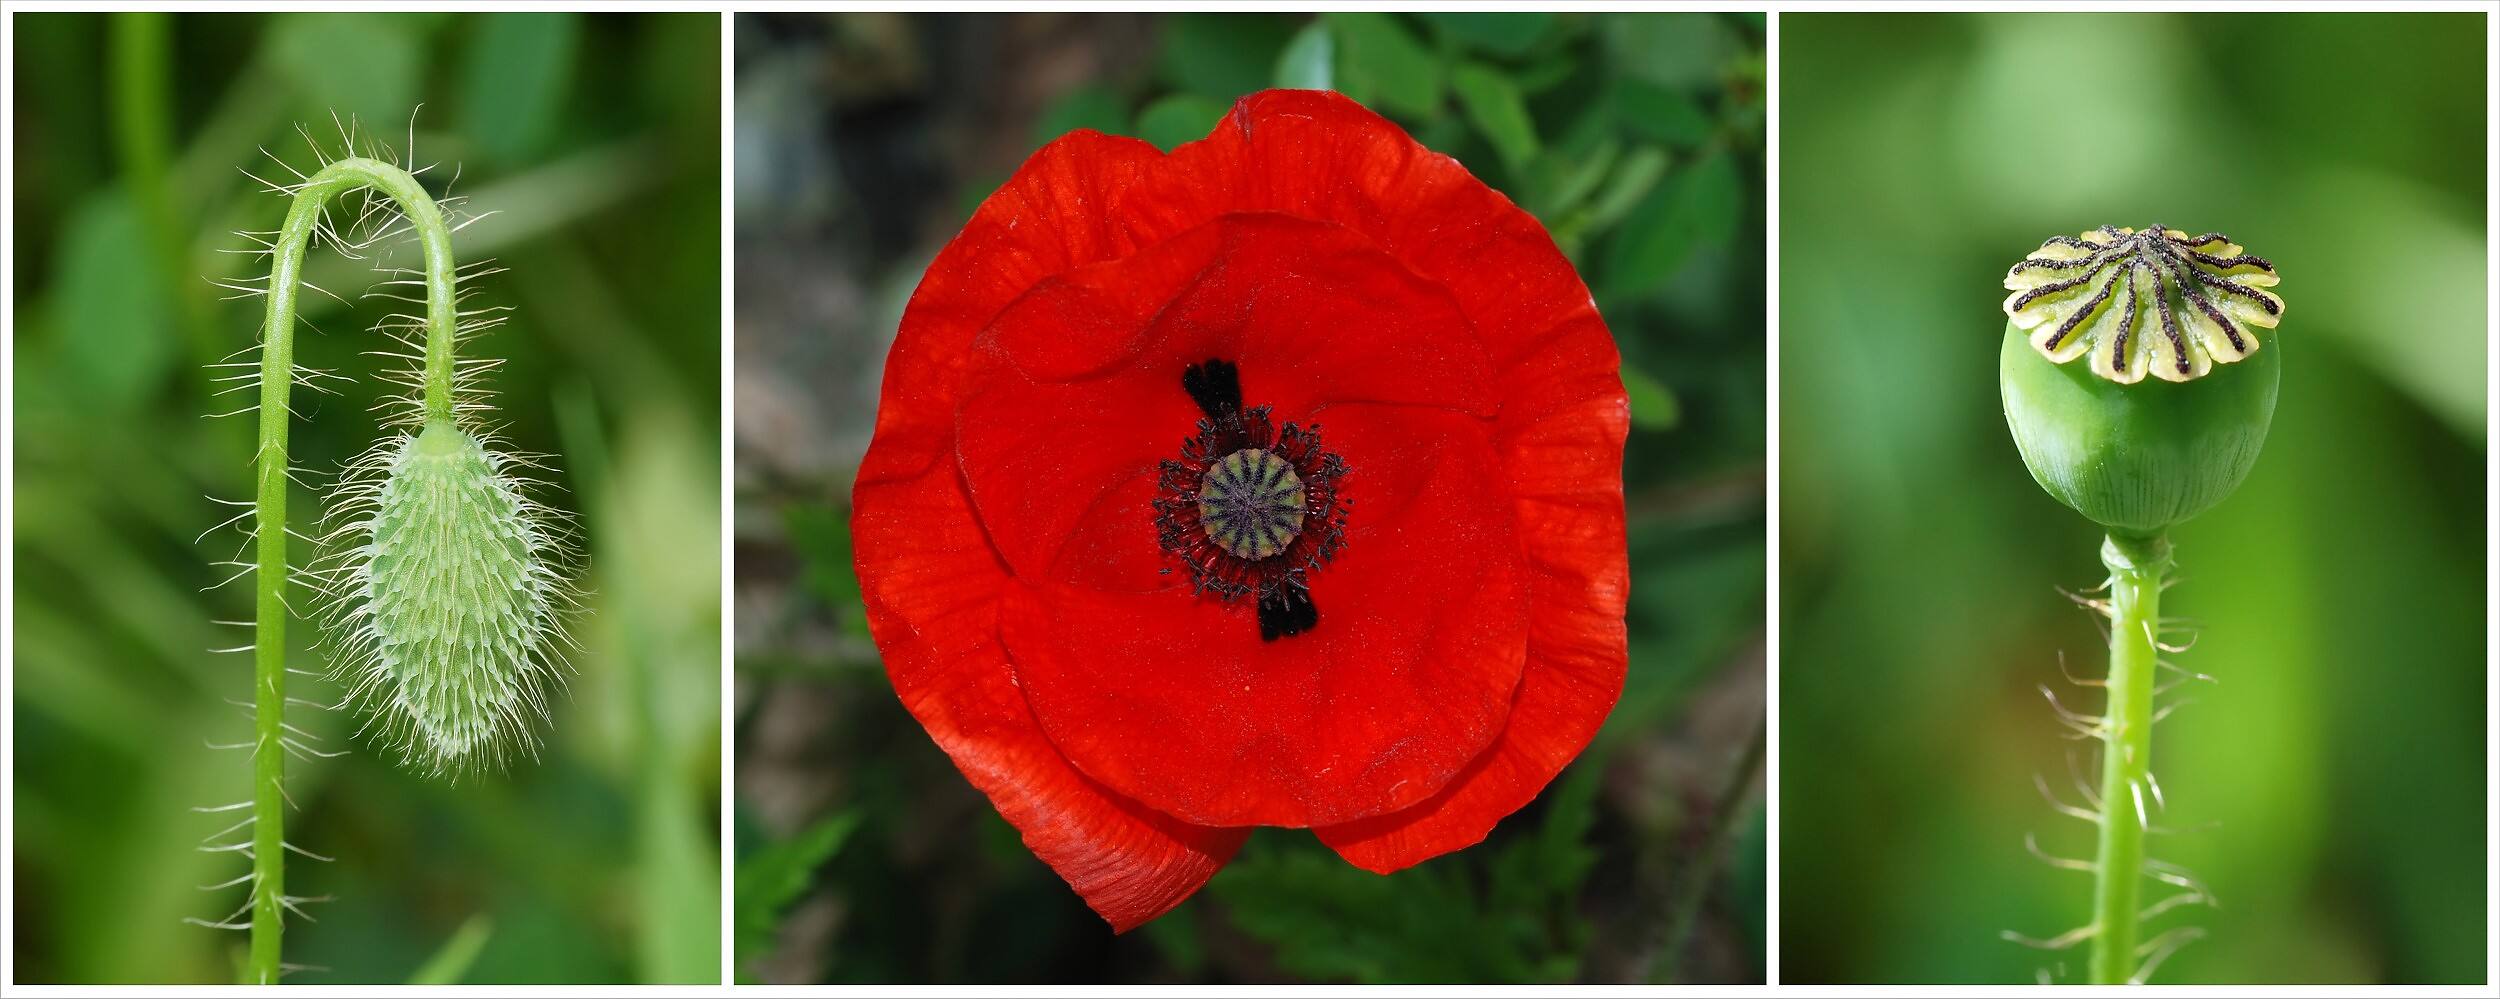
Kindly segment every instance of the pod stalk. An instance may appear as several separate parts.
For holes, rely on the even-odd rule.
[[[2102,545],[2102,560],[2110,575],[2110,639],[2098,847],[2095,880],[2092,948],[2088,968],[2092,984],[2126,984],[2136,976],[2146,836],[2150,827],[2150,764],[2160,596],[2171,559],[2171,547],[2163,534],[2143,536],[2112,533]]]

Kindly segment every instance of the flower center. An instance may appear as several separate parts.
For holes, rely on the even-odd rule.
[[[1264,560],[1280,554],[1301,531],[1305,510],[1305,494],[1301,478],[1285,459],[1268,450],[1254,448],[1237,451],[1219,460],[1205,475],[1198,496],[1201,524],[1208,537],[1226,551],[1248,561]]]
[[[1311,576],[1329,564],[1343,544],[1348,505],[1338,487],[1348,467],[1341,457],[1321,446],[1318,426],[1274,425],[1267,406],[1244,408],[1238,370],[1231,362],[1215,359],[1186,368],[1181,385],[1204,414],[1177,459],[1162,462],[1158,495],[1153,504],[1159,545],[1189,573],[1195,591],[1227,602],[1252,597],[1263,640],[1299,635],[1316,627],[1318,612],[1311,593]]]

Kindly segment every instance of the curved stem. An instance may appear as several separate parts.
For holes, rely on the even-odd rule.
[[[454,346],[457,332],[456,279],[449,229],[440,210],[412,175],[385,162],[352,156],[328,164],[298,188],[271,255],[261,367],[255,520],[255,711],[251,928],[245,983],[275,984],[281,975],[282,923],[287,904],[284,888],[285,733],[287,532],[289,398],[294,379],[292,352],[296,297],[304,256],[319,228],[325,203],[342,193],[369,186],[391,198],[411,223],[423,246],[427,307],[424,408],[427,419],[450,417]]]
[[[2146,811],[2157,650],[2155,643],[2163,578],[2170,564],[2170,547],[2165,537],[2131,538],[2112,535],[2103,543],[2102,559],[2110,574],[2110,661],[2103,732],[2105,742],[2097,862],[2095,866],[2094,933],[2088,973],[2093,984],[2126,984],[2136,971],[2145,839],[2150,823]]]

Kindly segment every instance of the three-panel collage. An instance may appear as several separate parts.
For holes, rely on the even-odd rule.
[[[2492,558],[2494,11],[2484,2],[2336,13],[2247,9],[1741,10],[910,11],[294,8],[214,12],[12,1],[7,12],[6,983],[9,994],[624,994],[1344,994],[1387,985],[1520,994],[2022,994],[2110,984],[2255,996],[2298,985],[2496,996]]]

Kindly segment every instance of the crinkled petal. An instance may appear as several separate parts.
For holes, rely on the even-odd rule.
[[[1498,821],[1526,804],[1590,742],[1621,693],[1628,657],[1625,616],[1629,577],[1620,471],[1621,447],[1628,429],[1628,408],[1617,387],[1615,395],[1592,398],[1506,438],[1502,447],[1527,563],[1531,603],[1526,669],[1507,726],[1493,747],[1435,797],[1407,810],[1317,830],[1319,837],[1351,863],[1384,874],[1480,842]]]
[[[1136,246],[1109,207],[1159,154],[1145,143],[1078,132],[1042,150],[983,206],[931,267],[907,311],[888,362],[875,436],[861,466],[853,498],[856,562],[872,630],[899,696],[936,742],[1023,836],[1027,845],[1118,931],[1133,928],[1177,905],[1204,884],[1238,848],[1247,830],[1190,826],[1111,793],[1071,768],[1042,734],[1014,684],[997,628],[998,597],[1010,577],[972,511],[953,458],[954,420],[972,340],[1000,310],[1048,274],[1132,253]]]
[[[1081,759],[1084,772],[1065,775],[1122,807],[1114,810],[1182,844],[1188,831],[1211,835],[1183,848],[1220,861],[1238,842],[1238,834],[1180,824],[1181,834],[1160,829],[1154,821],[1209,820],[1325,824],[1320,833],[1352,861],[1375,870],[1389,870],[1480,840],[1493,823],[1529,800],[1589,739],[1620,691],[1624,659],[1622,622],[1625,581],[1620,463],[1626,418],[1614,347],[1582,283],[1539,224],[1446,157],[1425,150],[1391,124],[1343,97],[1319,92],[1273,91],[1244,98],[1210,137],[1161,157],[1142,144],[1079,132],[1045,149],[977,214],[965,234],[940,257],[908,311],[890,368],[877,440],[862,471],[863,498],[873,480],[904,477],[952,456],[964,478],[948,477],[948,487],[969,515],[974,494],[989,518],[971,529],[999,574],[1022,577],[1004,585],[1007,598],[977,621],[951,621],[946,627],[970,626],[978,637],[951,655],[990,658],[1003,623],[1028,721],[1065,713],[1069,724],[1049,726],[1046,746]],[[1393,725],[1367,731],[1357,716],[1352,739],[1328,731],[1271,759],[1252,753],[1232,756],[1253,786],[1267,781],[1256,772],[1321,772],[1323,781],[1342,781],[1319,794],[1277,795],[1232,791],[1221,773],[1201,768],[1160,778],[1152,774],[1152,755],[1133,751],[1169,737],[1206,737],[1173,721],[1191,711],[1167,712],[1159,722],[1129,729],[1131,719],[1151,717],[1177,703],[1154,696],[1169,679],[1139,671],[1122,683],[1069,684],[1064,692],[1041,678],[1052,673],[1071,678],[1101,663],[1087,654],[1107,640],[1148,648],[1159,645],[1174,663],[1205,656],[1211,629],[1188,630],[1187,614],[1128,614],[1112,605],[1174,596],[1150,530],[1127,531],[1122,524],[1152,515],[1143,508],[1152,488],[1153,464],[1179,443],[1161,424],[1193,418],[1188,403],[1147,380],[1115,388],[1107,384],[1160,345],[1196,344],[1161,333],[1124,311],[1141,298],[1188,304],[1195,277],[1172,265],[1159,284],[1144,258],[1159,253],[1210,252],[1160,246],[1185,243],[1217,221],[1265,212],[1346,229],[1456,311],[1457,319],[1442,325],[1465,335],[1479,358],[1468,377],[1483,393],[1447,401],[1435,417],[1416,417],[1423,407],[1340,405],[1347,418],[1367,408],[1399,412],[1398,424],[1474,414],[1488,435],[1474,447],[1490,456],[1479,462],[1443,456],[1408,467],[1413,482],[1365,481],[1365,469],[1391,479],[1395,464],[1357,459],[1345,486],[1356,501],[1350,534],[1368,526],[1386,532],[1368,539],[1351,537],[1343,560],[1314,577],[1323,617],[1320,629],[1286,643],[1324,637],[1351,609],[1330,601],[1325,588],[1367,548],[1384,550],[1371,558],[1411,558],[1404,575],[1429,587],[1480,571],[1483,577],[1407,607],[1390,607],[1380,627],[1411,627],[1419,615],[1442,614],[1433,634],[1367,650],[1376,669],[1424,641],[1435,642],[1419,661],[1466,660],[1464,669],[1389,674],[1408,689],[1338,689],[1346,713],[1401,711],[1400,697],[1437,704],[1419,684],[1459,683],[1462,703],[1472,705],[1484,690],[1505,688],[1498,665],[1506,658],[1516,668],[1486,730],[1487,744],[1449,765],[1436,760],[1382,789],[1312,762],[1334,750],[1350,764],[1383,757],[1356,751]],[[1032,307],[1085,305],[1082,292],[1069,291],[1056,302],[1039,301],[1054,280],[1082,286],[1088,266],[1105,271],[1136,263],[1125,284],[1099,280],[1094,291],[1113,293],[1097,301],[1118,305],[1085,322],[1081,310],[1064,313],[1062,326],[1083,334],[1063,344],[1013,352],[1024,387],[1062,388],[1094,378],[1103,410],[1061,439],[1106,443],[1106,453],[1094,463],[1016,465],[1017,452],[1049,442],[1047,434],[1000,433],[993,439],[955,441],[954,430],[1021,407],[1072,414],[1074,395],[1047,401],[1043,392],[1006,400],[989,396],[1006,378],[985,379],[978,394],[967,395],[969,377],[1000,359],[999,351],[970,349],[974,338],[994,326],[993,345],[1009,342],[1009,304],[1032,294]],[[1278,405],[1277,421],[1308,419],[1295,405],[1331,424],[1324,436],[1332,449],[1363,435],[1360,429],[1338,430],[1331,405],[1359,400],[1411,402],[1396,391],[1310,392],[1310,379],[1338,369],[1320,364],[1262,384],[1260,370],[1278,372],[1295,357],[1335,345],[1378,346],[1377,321],[1351,316],[1351,321],[1311,323],[1308,342],[1286,344],[1260,364],[1242,363],[1245,395],[1250,403]],[[1289,696],[1280,701],[1231,699],[1225,713],[1191,708],[1212,727],[1241,724],[1236,715],[1303,716],[1304,727],[1338,725],[1311,689],[1279,685]],[[1024,781],[1028,769],[1050,788],[1070,763],[1056,752],[1042,763],[1002,753],[1012,766],[977,768],[958,753],[958,764],[1016,820],[1009,800],[983,781]],[[1497,496],[1505,516],[1478,518],[1438,491],[1448,469],[1473,462],[1476,493]],[[1035,826],[1017,819],[1035,849],[1094,900],[1074,870],[1090,870],[1084,851],[1036,835]],[[1485,541],[1497,524],[1515,563],[1503,572],[1461,564],[1453,552]],[[1057,500],[1012,495],[1017,486],[997,484],[1019,472],[1062,473],[1077,481]],[[1427,719],[1417,731],[1433,746],[1456,746],[1475,738],[1432,729],[1443,720]],[[1075,633],[1091,614],[1119,621],[1126,637]],[[1116,824],[1096,823],[1080,843],[1133,842]],[[1024,532],[1027,516],[1046,516],[1065,528],[1011,541],[999,536]],[[923,623],[887,621],[878,633],[881,648],[901,639],[900,627],[917,639]],[[1164,320],[1186,317],[1199,327],[1220,326],[1218,310],[1179,308]],[[1083,750],[1089,740],[1125,739],[1132,744],[1125,753],[1102,755]],[[945,701],[987,707],[966,717],[997,719],[1015,716],[987,699]],[[1098,869],[1120,871],[1189,869],[1201,881],[1192,864],[1134,866],[1119,861]],[[1399,367],[1369,362],[1364,378],[1393,382]],[[1341,259],[1311,268],[1310,274],[1332,277],[1354,268]],[[1133,782],[1134,802],[1091,781]],[[973,407],[1013,402],[980,421],[964,419]],[[874,543],[863,532],[860,543],[864,585]],[[939,538],[893,539],[894,548],[948,543]],[[885,608],[871,585],[872,618],[899,616]],[[1452,511],[1469,519],[1466,532],[1446,533]],[[1482,624],[1516,619],[1515,639]],[[951,589],[933,575],[923,594],[931,599]],[[1230,692],[1211,688],[1198,696],[1223,702]],[[1256,338],[1243,338],[1238,347],[1244,354],[1259,350]],[[1250,663],[1250,659],[1218,652],[1219,662]],[[1204,328],[1194,331],[1203,343],[1222,343]],[[1368,291],[1349,299],[1362,304],[1379,297]],[[1391,767],[1415,761],[1390,753]],[[1159,885],[1168,879],[1151,873],[1141,879]],[[1030,752],[1032,744],[1017,740],[1015,752]],[[1120,878],[1096,878],[1098,884],[1128,883]],[[1157,851],[1124,847],[1109,854]],[[1136,296],[1130,287],[1162,289]],[[942,727],[923,715],[934,736]],[[1211,609],[1193,601],[1189,614]],[[889,436],[909,445],[887,448]],[[1502,496],[1496,481],[1517,491]],[[898,394],[911,402],[898,413]],[[889,661],[906,658],[889,648]],[[1081,695],[1063,704],[1066,691]]]
[[[1137,185],[1129,204],[1140,219],[1136,232],[1176,231],[1223,212],[1267,211],[1336,223],[1369,237],[1420,277],[1449,291],[1499,369],[1519,364],[1567,337],[1572,323],[1596,320],[1593,298],[1538,220],[1468,173],[1456,160],[1422,146],[1388,120],[1340,94],[1325,91],[1271,90],[1243,97],[1208,138],[1176,148],[1168,164]],[[1542,414],[1504,412],[1504,419]]]
[[[1246,403],[1272,407],[1274,423],[1309,423],[1324,406],[1362,402],[1454,409],[1490,418],[1496,408],[1484,353],[1444,292],[1415,278],[1362,237],[1339,227],[1276,216],[1228,216],[1127,259],[1090,267],[1045,282],[1002,312],[978,340],[958,421],[958,453],[985,525],[1019,576],[1040,575],[1103,492],[1176,458],[1201,415],[1180,386],[1183,369],[1213,357],[1237,363]],[[1361,499],[1368,517],[1386,500],[1417,486],[1374,471]],[[1151,543],[1153,517],[1119,523]],[[1332,448],[1359,466],[1370,459],[1331,442]]]
[[[1109,792],[1074,769],[1046,739],[1015,685],[998,634],[999,593],[1007,575],[978,529],[953,468],[939,463],[915,478],[861,484],[854,496],[857,558],[873,636],[884,653],[889,676],[905,705],[967,777],[1021,833],[1026,844],[1117,930],[1125,931],[1163,914],[1198,890],[1237,850],[1247,830],[1194,827]]]
[[[1162,155],[1150,143],[1077,131],[1038,150],[1010,180],[981,205],[959,235],[933,260],[908,305],[888,357],[874,437],[859,474],[861,480],[915,473],[932,460],[951,456],[950,438],[972,340],[1002,309],[1045,278],[1076,267],[1133,254],[1139,243],[1119,212],[1110,210]]]
[[[1342,557],[1311,579],[1320,624],[1306,635],[1264,642],[1250,604],[1194,595],[1185,577],[1165,574],[1152,534],[1133,525],[1151,522],[1152,481],[1140,478],[1110,492],[1098,521],[1129,527],[1080,534],[1049,578],[1011,589],[1002,618],[1020,686],[1054,743],[1089,777],[1185,821],[1213,825],[1320,826],[1404,807],[1434,793],[1494,741],[1518,687],[1530,620],[1506,501],[1483,486],[1502,474],[1478,420],[1443,410],[1347,403],[1320,412],[1328,439],[1361,462],[1346,480],[1351,491],[1366,475],[1422,485],[1409,497],[1376,512],[1359,502]]]

